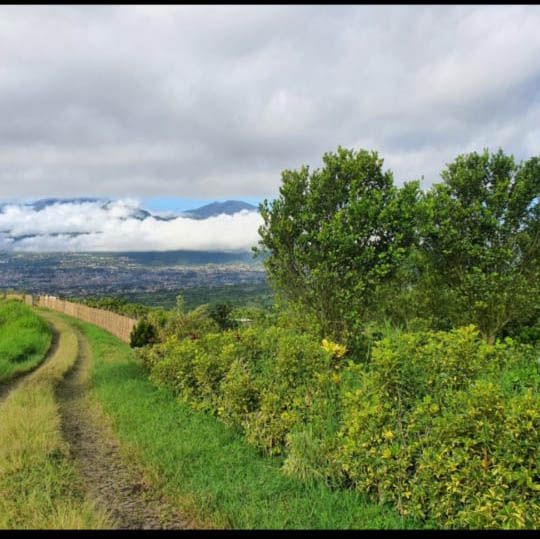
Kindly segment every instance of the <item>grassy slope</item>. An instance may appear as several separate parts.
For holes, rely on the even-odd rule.
[[[30,308],[18,301],[12,300],[0,300],[0,382],[7,381],[21,373],[33,369],[43,360],[51,343],[52,335],[50,330],[46,323],[32,312]]]
[[[134,452],[150,470],[167,494],[180,502],[193,520],[203,526],[242,528],[392,528],[414,527],[411,523],[403,520],[392,510],[370,503],[354,491],[338,492],[332,491],[322,484],[306,485],[284,476],[279,470],[280,460],[262,457],[240,437],[214,418],[193,411],[175,401],[174,397],[165,391],[154,388],[148,381],[144,372],[134,359],[130,348],[102,330],[88,324],[74,322],[82,329],[90,341],[94,356],[93,375],[94,390],[113,421],[120,440]]]
[[[68,448],[62,439],[60,419],[54,393],[56,383],[65,375],[76,359],[78,347],[77,338],[67,324],[53,315],[44,315],[55,320],[60,333],[58,346],[48,362],[21,382],[0,405],[0,528],[14,529],[19,528],[75,529],[107,526],[106,518],[84,496],[81,483],[69,460]]]

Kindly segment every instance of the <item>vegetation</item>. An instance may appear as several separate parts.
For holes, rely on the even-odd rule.
[[[418,195],[418,183],[410,183],[399,189],[394,188],[392,172],[382,170],[383,162],[376,153],[363,150],[356,152],[339,148],[336,153],[328,153],[323,156],[324,168],[310,172],[309,167],[283,172],[279,198],[270,203],[266,201],[260,206],[264,224],[259,231],[261,238],[260,247],[256,252],[267,256],[264,262],[270,280],[286,298],[300,305],[316,318],[322,334],[341,339],[358,331],[377,285],[391,277],[401,262],[408,246],[413,242],[415,208]]]
[[[381,313],[398,312],[389,318],[403,326],[419,315],[427,328],[438,329],[470,324],[477,326],[486,340],[492,344],[508,325],[518,332],[520,327],[534,325],[538,320],[538,298],[540,291],[540,157],[519,164],[500,150],[492,155],[488,151],[459,156],[442,173],[442,182],[424,194],[413,181],[399,189],[393,186],[391,173],[382,171],[382,160],[374,153],[340,150],[324,155],[324,167],[311,173],[306,166],[297,171],[284,171],[279,198],[271,203],[266,201],[260,206],[264,223],[260,230],[261,239],[257,252],[266,255],[264,262],[271,281],[283,297],[313,315],[319,323],[321,337],[330,336],[347,341],[351,348],[367,322],[381,318]]]
[[[15,376],[34,368],[42,362],[51,343],[52,335],[48,325],[31,311],[25,304],[16,300],[0,300],[0,382],[9,380]]]
[[[166,492],[199,527],[226,528],[393,528],[415,527],[414,520],[402,518],[390,508],[369,502],[361,493],[334,491],[318,480],[308,484],[280,473],[281,459],[261,456],[231,429],[205,414],[178,403],[170,392],[157,389],[148,381],[145,371],[133,356],[132,350],[109,334],[89,324],[77,323],[90,341],[94,355],[92,385],[105,410],[112,418],[120,439],[153,473]]]
[[[211,306],[209,311],[209,315],[218,325],[221,330],[231,329],[236,328],[238,324],[232,317],[233,313],[233,309],[231,305],[227,303],[218,303]]]
[[[483,154],[461,155],[442,172],[443,183],[434,186],[426,199],[427,213],[422,232],[423,248],[439,286],[447,287],[455,306],[452,321],[455,326],[474,322],[489,342],[493,342],[508,323],[526,321],[540,294],[540,180],[540,158],[533,158],[519,165],[501,151],[491,155],[486,150]]]
[[[68,448],[62,438],[60,420],[54,394],[55,386],[73,364],[77,355],[77,338],[65,323],[57,322],[62,331],[58,347],[50,361],[23,381],[0,405],[0,479],[0,528],[53,529],[78,529],[92,527],[107,527],[108,523],[105,515],[96,509],[93,503],[86,498],[79,478],[70,461]]]
[[[104,309],[127,315],[141,316],[149,311],[148,307],[167,309],[175,308],[177,295],[181,295],[184,299],[186,309],[191,310],[205,304],[212,305],[222,303],[227,303],[236,308],[246,306],[262,308],[270,307],[272,303],[272,292],[267,283],[260,284],[242,284],[205,287],[200,286],[173,290],[162,290],[150,292],[127,293],[121,296],[113,296],[76,298],[72,300],[84,303],[90,306]]]
[[[173,391],[180,401],[199,411],[209,412],[244,435],[247,441],[268,455],[284,455],[283,472],[303,480],[320,479],[335,487],[351,486],[383,503],[393,502],[403,515],[432,519],[442,527],[528,527],[540,525],[538,497],[533,484],[539,474],[537,452],[540,442],[540,370],[533,348],[508,341],[490,345],[483,342],[473,326],[447,332],[390,333],[374,343],[369,364],[344,360],[345,348],[327,340],[319,344],[312,336],[276,326],[205,334],[198,340],[170,338],[162,344],[146,349],[140,354],[155,384]]]
[[[355,487],[384,501],[393,501],[403,514],[422,518],[428,515],[441,527],[502,528],[539,527],[540,506],[537,481],[539,472],[537,451],[540,444],[540,368],[532,347],[518,345],[510,340],[492,345],[483,342],[474,328],[470,326],[448,332],[393,333],[376,343],[369,366],[351,364],[344,374],[343,409],[336,460]]]
[[[443,181],[424,193],[414,181],[397,188],[375,152],[339,150],[324,156],[322,170],[285,171],[279,199],[262,204],[261,242],[256,252],[262,255],[279,300],[273,308],[256,312],[249,327],[228,328],[202,307],[190,313],[183,308],[169,313],[159,325],[160,343],[140,349],[138,353],[153,383],[175,394],[182,406],[217,416],[263,454],[281,459],[283,475],[307,482],[320,481],[344,495],[354,489],[381,504],[391,503],[402,516],[449,528],[523,528],[540,526],[538,450],[540,426],[539,368],[540,286],[540,169],[537,157],[518,165],[502,152],[459,156],[442,174]]]
[[[150,344],[156,343],[158,339],[157,331],[154,325],[153,325],[146,320],[146,318],[142,318],[134,327],[131,333],[130,338],[130,345],[135,348],[144,346]]]
[[[106,296],[102,297],[90,297],[73,300],[97,309],[107,310],[115,313],[134,318],[138,318],[144,316],[153,310],[151,307],[135,303],[131,303],[122,297],[114,297]]]
[[[540,161],[537,157],[518,164],[503,152],[460,155],[442,172],[442,182],[423,192],[415,181],[396,188],[377,153],[340,149],[324,156],[322,170],[284,171],[279,199],[261,204],[261,241],[255,252],[262,256],[277,299],[274,304],[235,305],[219,297],[191,309],[181,294],[168,309],[131,305],[125,300],[101,299],[95,305],[142,318],[132,334],[132,350],[97,328],[81,323],[94,349],[93,390],[113,419],[121,439],[152,471],[169,496],[190,509],[200,525],[243,528],[336,527],[540,528],[540,301]]]

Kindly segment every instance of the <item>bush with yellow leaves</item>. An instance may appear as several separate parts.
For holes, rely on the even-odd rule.
[[[384,339],[375,345],[370,366],[351,365],[344,374],[349,381],[343,392],[344,413],[339,434],[340,444],[334,457],[354,486],[363,492],[368,492],[382,502],[391,502],[405,515],[432,520],[438,527],[519,528],[540,526],[539,492],[540,400],[538,389],[540,373],[531,348],[516,346],[510,341],[487,346],[472,326],[450,332],[403,334]]]
[[[510,339],[489,346],[472,326],[446,332],[386,333],[385,337],[374,344],[369,361],[353,361],[344,346],[325,339],[321,342],[310,334],[279,326],[252,327],[201,335],[198,339],[172,337],[141,354],[153,382],[172,390],[182,401],[199,410],[207,411],[244,434],[247,441],[269,455],[283,455],[283,472],[306,481],[323,480],[335,487],[353,487],[383,503],[394,504],[402,514],[433,523],[436,527],[463,528],[523,528],[540,526],[539,448],[540,444],[540,365],[533,347],[513,343]]]

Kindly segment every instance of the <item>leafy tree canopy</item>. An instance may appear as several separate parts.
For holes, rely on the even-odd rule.
[[[259,208],[264,222],[259,231],[261,239],[257,253],[266,255],[264,261],[269,278],[283,295],[316,316],[322,333],[334,337],[342,337],[353,332],[358,326],[377,286],[382,282],[390,278],[415,237],[415,210],[420,193],[418,183],[412,181],[399,190],[394,186],[392,172],[383,170],[383,161],[376,152],[350,150],[339,147],[335,153],[326,153],[323,157],[323,168],[312,171],[306,165],[297,170],[285,170],[282,174],[282,184],[279,197],[271,203],[265,200]]]
[[[452,292],[457,308],[454,323],[461,324],[472,322],[478,325],[485,338],[490,342],[508,323],[526,316],[539,295],[540,265],[540,159],[536,157],[519,164],[501,150],[493,154],[486,150],[482,153],[473,153],[458,156],[441,174],[443,182],[432,187],[426,202],[427,211],[423,233],[423,248],[440,280],[441,285],[446,285]]]

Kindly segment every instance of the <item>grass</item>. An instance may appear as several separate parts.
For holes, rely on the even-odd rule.
[[[197,526],[245,529],[312,529],[413,528],[415,524],[400,517],[394,510],[371,503],[359,493],[352,491],[334,491],[321,483],[306,484],[281,474],[279,459],[263,457],[236,433],[214,418],[191,410],[178,402],[169,392],[155,388],[148,380],[144,371],[134,358],[131,349],[109,334],[89,324],[73,321],[89,339],[94,355],[92,377],[93,389],[113,423],[120,440],[141,461],[162,490],[173,500],[178,502]]]
[[[61,435],[60,419],[54,393],[56,385],[73,364],[77,356],[78,346],[76,335],[66,322],[53,315],[44,315],[54,321],[60,332],[58,346],[49,361],[21,382],[0,405],[0,528],[15,529],[74,529],[107,527],[107,518],[96,509],[93,503],[85,498],[82,484],[69,459],[68,448]]]
[[[42,362],[51,343],[52,335],[48,325],[27,306],[20,301],[12,300],[0,300],[0,382],[6,382],[20,374],[33,369]]]

